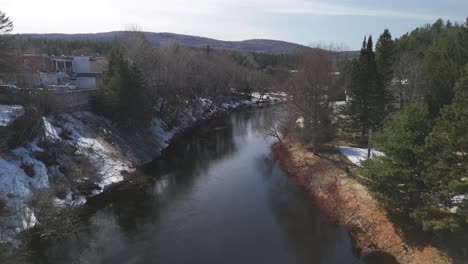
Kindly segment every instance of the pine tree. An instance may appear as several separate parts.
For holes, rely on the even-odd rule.
[[[13,37],[9,34],[13,29],[13,23],[10,19],[5,13],[0,10],[0,76],[6,73],[14,72],[15,59],[14,52]]]
[[[456,231],[468,223],[468,103],[468,64],[466,64],[464,73],[455,88],[455,95],[453,103],[443,108],[440,116],[437,120],[432,132],[428,137],[423,159],[425,167],[424,182],[428,186],[427,191],[420,195],[424,202],[424,206],[417,208],[413,216],[423,227],[426,230],[447,230]]]
[[[149,97],[145,95],[144,77],[136,64],[129,65],[128,61],[124,58],[119,44],[115,39],[109,61],[108,68],[103,78],[103,82],[96,90],[94,95],[93,106],[96,112],[103,114],[119,124],[119,126],[126,128],[144,127],[148,124],[151,118],[151,103]]]
[[[94,111],[103,115],[117,122],[118,115],[119,117],[118,106],[119,106],[121,97],[119,95],[121,88],[122,78],[121,74],[126,65],[118,42],[115,38],[112,48],[107,69],[103,76],[102,81],[98,86],[93,95],[93,100],[92,104]]]
[[[370,35],[369,38],[364,40],[359,59],[354,61],[351,66],[349,90],[350,88],[351,100],[348,110],[352,120],[359,126],[363,140],[364,142],[369,128],[375,128],[379,126],[383,120],[386,114],[385,109],[386,103],[385,92],[381,84],[374,53],[372,37]]]
[[[427,50],[424,56],[424,72],[426,76],[427,89],[425,95],[425,100],[429,108],[429,110],[433,118],[434,118],[438,115],[440,110],[443,106],[451,103],[454,95],[453,87],[459,75],[458,68],[462,68],[456,65],[456,60],[452,54],[455,48],[453,45],[451,40],[443,33],[436,41],[433,46]]]
[[[402,212],[408,216],[420,203],[418,195],[423,187],[421,176],[422,172],[422,168],[419,164],[418,159],[424,149],[425,139],[431,129],[431,122],[427,108],[421,104],[413,104],[405,108],[400,112],[385,121],[382,130],[375,134],[374,143],[377,148],[385,153],[385,156],[373,158],[366,161],[363,164],[362,174],[366,180],[364,182],[366,186],[379,197],[381,201],[394,211]]]
[[[387,110],[390,110],[392,108],[391,104],[393,101],[392,95],[390,90],[392,83],[394,73],[395,53],[395,44],[390,33],[388,29],[385,29],[383,33],[380,36],[377,42],[375,56],[381,82],[386,93]]]
[[[149,122],[151,118],[151,107],[150,100],[147,95],[146,97],[145,90],[143,74],[136,64],[133,63],[130,67],[127,68],[127,72],[128,76],[127,82],[122,88],[121,92],[122,102],[124,102],[122,110],[122,115],[127,117],[121,122],[125,122],[125,127],[142,127],[146,126]]]

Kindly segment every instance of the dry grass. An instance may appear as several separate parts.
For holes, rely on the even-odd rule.
[[[407,244],[401,230],[393,224],[364,187],[352,178],[352,170],[345,170],[352,165],[338,153],[333,151],[333,147],[320,156],[315,156],[309,151],[308,146],[303,146],[287,138],[283,144],[276,144],[273,148],[275,156],[281,166],[294,180],[298,184],[307,188],[314,202],[316,202],[325,215],[329,220],[337,222],[346,226],[353,236],[359,248],[365,253],[380,251],[387,252],[396,257],[400,263],[452,263],[452,261],[442,256],[436,248],[428,245],[416,246]]]

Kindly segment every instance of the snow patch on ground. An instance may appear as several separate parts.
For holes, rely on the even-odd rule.
[[[26,146],[11,150],[0,157],[0,199],[5,202],[5,207],[0,209],[0,242],[7,242],[16,245],[15,235],[19,232],[34,226],[37,221],[32,208],[27,207],[27,203],[34,191],[49,187],[49,178],[57,168],[51,167],[47,168],[45,164],[35,158],[33,152],[44,151],[33,141]],[[113,146],[96,133],[96,127],[91,127],[84,123],[83,120],[98,120],[103,123],[109,121],[90,112],[76,112],[78,113],[63,114],[56,116],[43,117],[44,137],[50,141],[59,141],[77,148],[77,153],[85,155],[98,169],[98,173],[103,174],[102,181],[97,183],[102,190],[93,190],[92,196],[100,193],[105,186],[123,180],[122,169],[132,173],[128,159]],[[57,198],[50,203],[58,206],[65,205],[80,205],[86,202],[86,196],[73,196],[70,192],[64,200]],[[34,175],[28,176],[22,167],[22,163],[34,167]],[[60,137],[65,132],[69,136],[65,139]]]
[[[90,112],[78,112],[73,113],[63,114],[59,116],[59,120],[53,117],[47,117],[45,124],[49,123],[60,123],[60,127],[49,125],[50,131],[46,130],[46,135],[48,135],[50,140],[57,140],[57,135],[60,135],[61,129],[65,129],[70,135],[69,139],[64,140],[65,143],[78,147],[78,154],[83,154],[88,157],[93,164],[98,167],[98,172],[103,176],[103,180],[97,184],[102,188],[110,184],[124,180],[121,174],[122,170],[130,170],[131,165],[127,159],[121,155],[121,153],[104,139],[99,136],[94,128],[90,127],[82,121],[89,119],[94,120],[98,120],[102,122],[107,122],[107,121]]]
[[[286,93],[282,92],[272,92],[261,95],[259,92],[255,92],[251,94],[251,95],[254,101],[271,100],[269,101],[283,102],[287,101],[288,96]]]
[[[33,226],[37,221],[33,212],[25,203],[30,197],[34,191],[49,186],[49,180],[46,166],[41,162],[31,156],[32,151],[42,150],[33,143],[30,143],[29,146],[15,149],[7,156],[0,157],[0,199],[5,202],[5,207],[2,211],[7,217],[0,217],[0,241],[15,243],[14,236],[19,232]],[[34,167],[34,175],[28,176],[21,167],[22,163],[26,163]]]
[[[335,103],[334,101],[332,105],[333,109],[333,112],[337,114],[342,112],[343,108],[346,106],[347,102],[345,101],[335,101]]]
[[[368,150],[367,148],[359,148],[343,146],[338,146],[339,149],[342,155],[343,155],[354,164],[358,166],[361,166],[361,162],[365,160],[367,160]],[[384,155],[384,153],[376,150],[377,149],[372,149],[371,152],[371,157],[385,156]]]
[[[296,121],[297,126],[300,128],[304,128],[304,119],[303,117],[299,117]]]
[[[19,117],[23,115],[24,114],[24,110],[23,106],[17,105],[0,105],[0,126],[7,126]]]

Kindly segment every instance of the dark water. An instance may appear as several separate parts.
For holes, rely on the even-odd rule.
[[[169,173],[162,175],[154,172],[160,179],[144,193],[109,206],[92,217],[89,230],[52,243],[44,251],[44,263],[166,263],[170,264],[187,263],[362,263],[352,250],[350,237],[345,229],[326,222],[301,189],[293,184],[272,159],[269,148],[274,139],[262,136],[258,129],[271,113],[271,109],[235,113],[230,118],[228,127],[204,137],[185,142],[171,155]]]

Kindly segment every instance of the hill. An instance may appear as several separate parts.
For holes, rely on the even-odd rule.
[[[175,42],[192,47],[203,47],[210,46],[211,48],[237,51],[244,52],[253,52],[279,54],[280,53],[293,53],[308,47],[301,45],[284,41],[264,39],[255,39],[240,41],[225,41],[203,37],[177,34],[171,33],[165,33],[143,32],[149,40],[157,46],[160,46],[167,43]],[[126,33],[122,31],[113,31],[115,32],[75,34],[62,34],[58,33],[44,34],[18,34],[19,37],[32,38],[62,39],[65,40],[83,40],[92,39],[106,41],[110,41],[116,36],[120,36]]]

